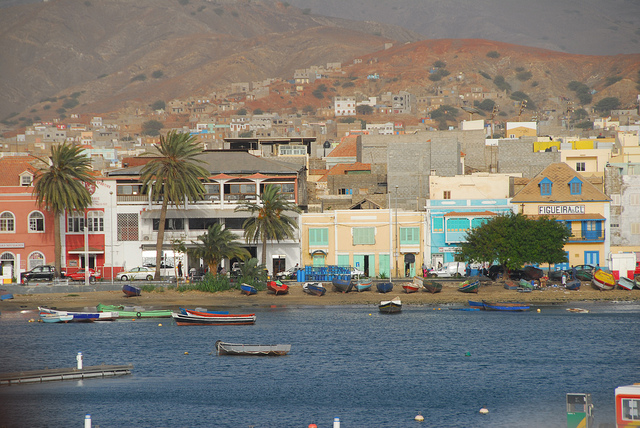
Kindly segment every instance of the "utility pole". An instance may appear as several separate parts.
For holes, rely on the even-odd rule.
[[[396,245],[394,257],[395,259],[395,265],[396,277],[399,277],[398,262],[399,251],[398,230],[398,185],[395,185],[395,218],[396,222],[395,233],[395,237]]]

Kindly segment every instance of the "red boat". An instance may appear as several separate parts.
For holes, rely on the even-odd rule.
[[[176,324],[180,326],[191,325],[250,325],[255,323],[256,319],[255,314],[220,314],[196,311],[185,309],[181,309],[181,313],[172,313],[172,317],[176,320]]]
[[[267,289],[271,292],[277,295],[287,294],[289,292],[289,288],[287,284],[283,284],[279,281],[268,281],[267,284]]]
[[[414,293],[418,291],[420,287],[413,283],[405,283],[407,284],[403,284],[402,286],[406,293]]]

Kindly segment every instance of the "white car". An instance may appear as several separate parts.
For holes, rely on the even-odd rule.
[[[364,276],[364,272],[358,268],[354,267],[352,267],[351,270],[351,276],[352,278],[360,276]]]
[[[277,279],[287,279],[291,277],[293,277],[292,278],[296,276],[297,272],[300,268],[299,266],[294,266],[296,267],[291,267],[288,269],[284,271],[279,272],[275,275]]]
[[[127,271],[121,272],[117,275],[118,279],[122,281],[133,280],[139,280],[144,279],[149,281],[153,280],[155,273],[155,269],[144,267],[136,267]]]
[[[466,264],[463,262],[449,262],[437,269],[430,270],[427,276],[434,277],[432,276],[443,277],[451,277],[464,276],[466,272]]]

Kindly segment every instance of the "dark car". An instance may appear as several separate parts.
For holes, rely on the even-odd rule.
[[[43,265],[41,266],[37,266],[33,268],[29,271],[21,273],[20,277],[21,279],[21,283],[26,285],[30,282],[37,281],[53,281],[55,274],[55,267],[50,265]]]
[[[497,281],[498,277],[502,277],[504,273],[504,269],[502,265],[491,265],[488,271],[488,277],[493,281]],[[518,280],[522,278],[525,278],[525,274],[523,270],[510,270],[509,273],[509,278],[513,280]]]
[[[564,272],[568,279],[571,278],[573,269],[575,269],[577,279],[584,281],[589,281],[592,279],[593,271],[595,267],[591,265],[578,265],[574,267],[566,270],[560,270],[550,271],[548,275],[549,279],[553,281],[561,281],[562,275]]]

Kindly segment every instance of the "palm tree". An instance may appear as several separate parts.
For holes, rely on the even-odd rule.
[[[86,186],[95,184],[92,171],[90,158],[83,154],[83,149],[79,146],[66,143],[59,145],[51,146],[51,154],[48,159],[38,159],[46,165],[38,170],[34,182],[33,192],[38,206],[53,213],[54,219],[54,243],[55,265],[55,276],[59,279],[62,262],[60,221],[64,211],[84,211],[91,203],[91,196]]]
[[[260,197],[260,203],[244,202],[236,207],[234,211],[246,211],[256,216],[249,217],[243,224],[244,232],[244,236],[247,242],[262,242],[262,254],[261,261],[262,265],[266,265],[266,256],[267,240],[273,240],[280,241],[287,238],[293,239],[294,235],[294,231],[298,226],[295,219],[285,214],[286,211],[299,213],[300,209],[293,203],[287,201],[281,193],[280,188],[272,185],[267,185]]]
[[[207,170],[200,165],[203,161],[196,157],[202,153],[202,148],[195,137],[188,134],[180,134],[174,131],[169,131],[166,136],[160,136],[160,143],[155,145],[161,156],[152,160],[145,165],[141,171],[141,179],[144,191],[149,191],[153,201],[162,201],[156,247],[156,263],[155,280],[159,280],[167,210],[169,203],[178,207],[186,205],[186,200],[193,201],[202,199],[204,194],[204,187],[201,180],[209,175]]]
[[[221,225],[217,223],[209,227],[205,234],[198,236],[201,243],[192,241],[197,247],[187,249],[187,253],[191,257],[202,258],[203,262],[207,264],[209,271],[214,275],[217,271],[217,267],[221,261],[225,258],[231,259],[235,257],[245,260],[251,256],[247,249],[241,247],[239,242],[236,241],[236,235],[227,229],[223,229]]]

